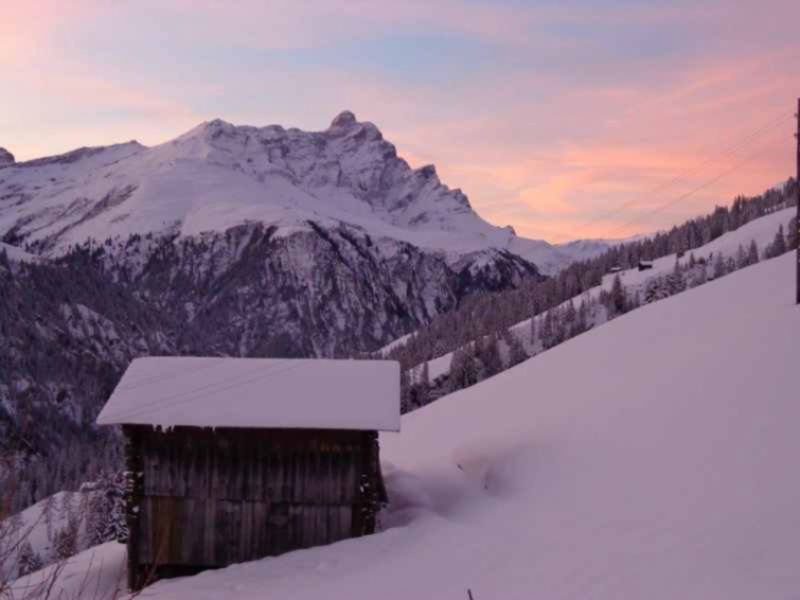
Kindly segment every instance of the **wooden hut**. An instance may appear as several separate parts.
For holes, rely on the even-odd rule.
[[[125,434],[127,468],[130,476],[127,511],[128,527],[128,583],[133,591],[158,578],[186,574],[374,532],[377,509],[387,500],[379,463],[378,431],[399,431],[399,364],[391,361],[235,359],[229,358],[151,357],[133,360],[96,421],[102,425],[119,424]]]

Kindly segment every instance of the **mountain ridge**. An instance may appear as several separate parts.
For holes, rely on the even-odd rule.
[[[4,165],[0,179],[0,240],[13,245],[29,244],[36,253],[56,256],[88,239],[125,238],[134,234],[173,234],[191,236],[253,222],[278,227],[278,236],[309,230],[308,220],[330,229],[344,223],[379,238],[408,242],[427,251],[444,253],[451,264],[470,254],[490,250],[507,251],[537,265],[542,273],[553,274],[575,258],[569,250],[542,241],[518,237],[511,226],[497,227],[480,218],[461,189],[448,187],[439,179],[434,164],[412,168],[372,122],[358,121],[351,111],[343,111],[322,131],[307,131],[275,125],[261,127],[234,125],[220,119],[208,120],[170,141],[149,148],[134,141],[107,146],[84,147],[60,155]]]

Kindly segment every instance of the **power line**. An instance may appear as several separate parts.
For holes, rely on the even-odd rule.
[[[166,406],[170,405],[169,400],[177,400],[179,404],[187,395],[191,397],[196,394],[209,393],[213,393],[220,390],[215,389],[229,383],[240,381],[242,378],[254,373],[259,373],[258,377],[265,376],[275,371],[285,364],[290,359],[272,359],[279,363],[265,369],[262,365],[255,369],[250,369],[233,377],[229,377],[191,389],[182,391],[166,396],[159,397],[150,402],[136,406],[134,409],[123,413],[114,418],[119,419],[128,418],[145,412],[158,405],[166,402]],[[179,372],[176,376],[184,375],[187,372]]]
[[[278,373],[284,373],[298,368],[303,366],[303,360],[299,360],[287,366],[283,369],[274,369],[263,372],[257,376],[244,380],[239,381],[230,385],[215,389],[208,389],[203,393],[195,394],[192,389],[182,395],[193,394],[188,397],[175,402],[162,404],[164,405],[158,408],[174,408],[177,406],[196,401],[209,395],[231,390],[246,384],[261,380],[269,376],[272,376]],[[147,412],[152,407],[146,407],[139,410],[126,414],[121,418],[131,418]],[[164,399],[159,399],[156,403],[157,404]]]
[[[172,379],[179,376],[182,376],[199,371],[208,369],[212,369],[226,360],[224,357],[220,357],[212,364],[208,365],[204,363],[192,369],[188,369],[184,371],[180,371],[157,375],[143,377],[137,380],[133,380],[129,385],[126,381],[124,386],[119,387],[120,390],[133,390],[156,383]],[[149,358],[161,358],[159,357],[146,357]],[[194,358],[192,357],[182,357],[185,358]]]
[[[756,152],[749,155],[738,161],[730,168],[678,197],[671,200],[642,215],[638,216],[612,231],[618,232],[647,218],[679,203],[689,198],[698,192],[714,184],[735,171],[744,164],[766,152],[769,148],[766,146],[760,149]]]
[[[224,386],[229,383],[239,381],[242,377],[255,373],[263,374],[273,371],[277,369],[287,362],[288,359],[275,359],[277,363],[265,369],[262,365],[253,369],[249,369],[235,376],[231,376],[187,390],[185,390],[169,395],[159,397],[149,402],[137,406],[127,413],[123,413],[122,417],[138,414],[142,411],[146,411],[157,405],[169,400],[181,400],[187,396],[202,392],[209,391],[213,392],[218,386]],[[176,373],[175,377],[182,376],[185,374],[193,372],[195,370],[189,370]]]
[[[733,155],[742,146],[764,132],[782,124],[789,116],[781,114],[743,137],[738,138],[726,145],[723,154],[723,159]],[[684,172],[644,193],[650,195],[658,193],[668,189],[678,182],[697,173],[702,167],[716,159],[711,155],[690,170]],[[633,206],[641,201],[641,194],[640,196],[623,204],[618,208],[604,214],[596,216],[579,226],[578,233],[583,232],[591,225],[619,214],[626,209]],[[578,234],[577,239],[581,238]]]

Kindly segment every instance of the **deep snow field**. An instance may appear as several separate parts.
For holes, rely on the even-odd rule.
[[[379,534],[154,584],[139,597],[163,599],[374,599],[389,600],[466,598],[468,587],[476,600],[585,599],[744,600],[799,597],[800,586],[800,483],[795,464],[800,452],[800,410],[793,357],[800,331],[800,307],[794,305],[795,254],[789,253],[629,313],[477,385],[448,396],[402,418],[402,433],[381,435],[382,457],[391,502]],[[86,579],[84,570],[103,574],[96,589],[108,592],[124,577],[124,546],[110,543],[71,558],[55,590],[73,594]],[[15,583],[19,592],[45,576],[40,572]]]

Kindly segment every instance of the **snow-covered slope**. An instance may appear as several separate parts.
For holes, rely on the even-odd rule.
[[[5,253],[8,259],[19,262],[39,262],[44,259],[36,255],[31,254],[15,246],[0,242],[0,254]]]
[[[101,477],[98,481],[82,483],[79,491],[59,492],[49,496],[24,510],[0,521],[0,597],[7,598],[4,582],[14,581],[20,573],[29,573],[51,564],[61,561],[64,556],[68,556],[102,543],[126,535],[124,494],[126,487],[125,475],[121,472],[113,478]]]
[[[405,416],[400,434],[381,434],[382,453],[391,502],[381,534],[157,584],[147,591],[150,598],[273,598],[300,600],[315,598],[465,598],[468,587],[476,598],[531,599],[624,598],[722,600],[793,597],[800,588],[800,520],[800,480],[792,474],[800,443],[796,430],[800,415],[792,358],[800,325],[800,307],[794,305],[794,254],[787,254],[642,308],[565,343],[499,375]],[[121,548],[103,549],[104,569],[124,558]]]
[[[754,220],[735,230],[728,232],[707,244],[687,253],[680,260],[673,254],[654,260],[652,269],[641,271],[636,268],[622,270],[618,274],[622,283],[631,295],[641,292],[649,279],[670,273],[674,267],[676,260],[682,265],[688,265],[691,254],[698,258],[708,259],[719,254],[725,257],[735,257],[740,245],[746,249],[752,240],[763,251],[774,239],[776,233],[781,225],[787,232],[790,221],[796,214],[796,207],[789,207]],[[432,380],[447,373],[450,369],[453,353],[449,352],[428,361],[429,376]],[[603,277],[602,284],[586,291],[588,298],[597,298],[602,290],[611,291],[615,274],[608,274]],[[511,326],[511,331],[526,343],[530,328],[530,318]],[[383,357],[394,348],[406,342],[412,334],[406,334],[383,347],[376,352]],[[582,247],[582,242],[573,242],[573,249],[580,260],[578,248]],[[544,318],[543,314],[536,317],[539,328]],[[415,369],[415,376],[421,375],[421,365]]]
[[[19,556],[23,545],[26,541],[43,565],[55,561],[57,556],[56,537],[58,533],[67,528],[70,515],[83,517],[90,497],[87,493],[79,492],[69,493],[59,492],[0,522],[0,559],[0,581],[14,579],[17,574]],[[76,548],[81,550],[87,547],[86,521],[81,517],[76,537]]]
[[[261,128],[232,125],[220,120],[208,121],[172,141],[149,148],[133,142],[106,147],[83,148],[64,155],[20,163],[0,162],[0,235],[7,243],[34,242],[43,254],[58,254],[90,237],[99,240],[150,232],[194,235],[255,221],[278,226],[282,235],[309,228],[309,219],[326,228],[346,223],[359,228],[374,237],[405,241],[421,248],[445,252],[452,262],[467,254],[490,249],[506,250],[535,263],[545,273],[553,272],[573,259],[570,252],[562,252],[546,242],[519,238],[510,227],[496,227],[479,218],[460,189],[450,189],[440,181],[432,164],[412,170],[371,122],[359,122],[347,110],[336,117],[326,131],[308,132],[274,125]]]
[[[773,240],[780,226],[787,232],[789,222],[797,213],[796,207],[790,207],[772,213],[754,220],[739,228],[723,235],[703,246],[685,254],[679,261],[684,265],[688,264],[691,253],[697,258],[703,258],[707,259],[720,253],[726,257],[735,257],[740,244],[746,250],[751,241],[754,241],[762,252]],[[620,272],[621,281],[627,287],[633,287],[641,285],[649,278],[655,275],[667,273],[675,267],[676,255],[672,254],[653,261],[653,269],[642,271],[635,269],[630,269]],[[610,289],[614,278],[613,273],[604,277],[603,284],[606,289]]]
[[[44,598],[56,598],[60,600],[116,600],[125,596],[126,584],[125,546],[116,542],[107,542],[77,554],[65,562],[48,567],[19,579],[11,585],[7,595],[12,600],[40,600]]]

